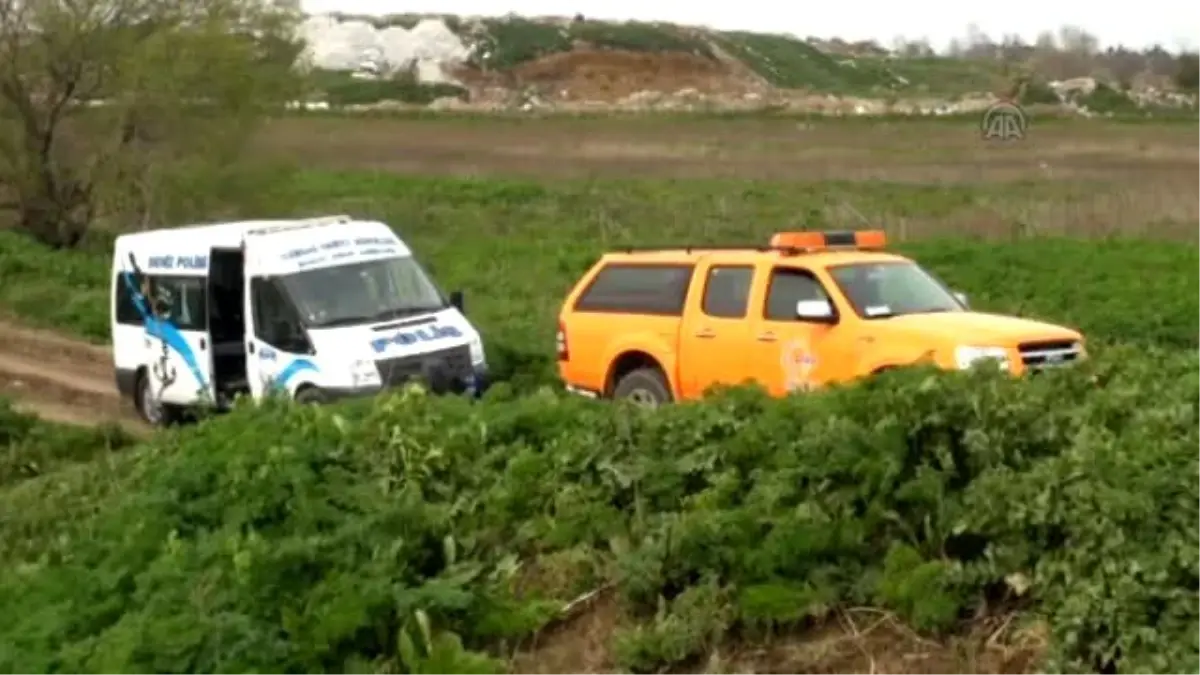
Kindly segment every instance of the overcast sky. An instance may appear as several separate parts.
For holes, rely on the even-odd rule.
[[[927,38],[935,48],[944,47],[950,39],[965,36],[967,25],[973,22],[992,38],[1015,32],[1031,42],[1039,31],[1074,24],[1099,37],[1102,45],[1123,44],[1136,48],[1158,43],[1171,50],[1197,45],[1200,26],[1200,4],[1179,0],[1145,0],[1105,3],[1078,0],[997,0],[966,2],[871,0],[866,1],[826,0],[812,3],[747,0],[706,2],[702,0],[569,0],[565,2],[548,0],[302,0],[305,11],[312,13],[335,11],[360,14],[421,13],[432,12],[473,15],[501,15],[511,12],[523,15],[583,15],[603,19],[659,20],[718,28],[811,35],[825,38],[838,37],[849,40],[874,39],[887,46],[898,34],[908,38]]]

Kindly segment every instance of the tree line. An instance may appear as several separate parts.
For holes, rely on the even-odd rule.
[[[974,24],[969,26],[964,37],[953,39],[940,53],[931,46],[928,40],[895,38],[891,51],[900,56],[913,58],[943,56],[970,60],[997,61],[1007,64],[1024,66],[1048,80],[1064,80],[1079,77],[1094,77],[1125,89],[1151,87],[1195,92],[1200,85],[1200,55],[1194,50],[1178,50],[1173,52],[1158,44],[1137,50],[1123,45],[1110,45],[1102,48],[1097,37],[1078,26],[1064,26],[1055,31],[1042,31],[1032,43],[1015,34],[993,38]]]

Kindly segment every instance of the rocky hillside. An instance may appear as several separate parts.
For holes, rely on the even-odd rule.
[[[1194,107],[1195,97],[1174,92],[1171,75],[1150,72],[1137,86],[1084,76],[1064,81],[1045,78],[1032,51],[1024,59],[1005,54],[990,58],[950,58],[926,52],[896,54],[871,43],[850,43],[652,23],[594,21],[582,16],[563,18],[473,18],[403,15],[371,18],[325,15],[308,18],[301,33],[308,46],[305,60],[312,73],[313,92],[306,106],[425,106],[473,109],[736,109],[775,108],[839,114],[905,113],[948,114],[984,108],[998,97],[1019,96],[1024,102],[1070,106],[1083,112],[1152,106]]]

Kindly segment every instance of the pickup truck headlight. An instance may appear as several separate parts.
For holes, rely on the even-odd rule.
[[[377,385],[381,383],[380,374],[373,360],[367,359],[355,360],[351,365],[351,379],[353,386],[358,387]]]
[[[999,369],[1004,370],[1009,369],[1008,349],[1002,347],[988,346],[976,346],[965,345],[956,347],[954,353],[956,366],[961,370],[967,369],[977,362],[984,360],[993,360]]]

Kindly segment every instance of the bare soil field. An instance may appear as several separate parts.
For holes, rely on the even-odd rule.
[[[301,159],[314,166],[427,174],[483,175],[496,174],[542,177],[651,177],[930,182],[985,182],[1023,180],[1126,180],[1140,185],[1165,180],[1197,186],[1200,133],[1194,125],[1047,120],[1043,126],[1033,120],[1024,141],[984,142],[975,120],[807,120],[763,117],[742,119],[649,117],[582,118],[443,118],[365,117],[357,119],[311,116],[276,120],[261,135],[257,148],[271,155]]]

